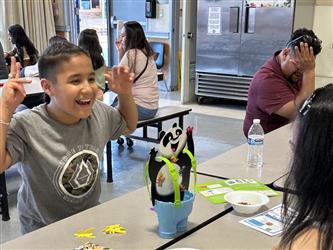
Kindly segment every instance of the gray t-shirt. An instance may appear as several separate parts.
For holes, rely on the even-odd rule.
[[[33,109],[17,113],[11,121],[7,137],[7,148],[13,160],[13,164],[17,163],[23,182],[18,193],[18,209],[23,233],[25,233],[72,215],[76,213],[97,205],[101,193],[100,183],[99,160],[102,156],[105,145],[109,140],[118,138],[125,128],[126,124],[118,110],[97,100],[93,107],[91,116],[72,126],[62,124],[50,118],[47,113],[45,103]]]

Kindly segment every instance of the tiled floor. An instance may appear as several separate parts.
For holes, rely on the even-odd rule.
[[[245,142],[242,130],[242,120],[244,116],[245,104],[232,102],[221,101],[217,102],[215,101],[200,105],[196,104],[185,105],[192,108],[192,112],[184,120],[185,126],[190,125],[194,127],[194,136],[196,157],[199,164],[211,158]],[[102,193],[100,201],[104,202],[128,192],[132,191],[144,185],[143,172],[144,165],[151,147],[157,147],[158,145],[151,143],[139,141],[135,141],[133,148],[127,148],[127,146],[118,146],[114,141],[112,146],[113,154],[113,171],[114,183],[106,183],[106,168],[103,163],[102,180]],[[16,207],[16,194],[20,184],[20,178],[16,170],[12,169],[6,173],[9,196],[11,220],[5,222],[1,221],[0,229],[1,233],[0,243],[16,238],[20,235]],[[180,98],[178,92],[161,92],[161,99],[160,106],[171,105],[180,105]],[[177,120],[164,124],[163,128],[167,129]],[[106,102],[110,96],[106,96]],[[110,97],[111,101],[114,98]]]

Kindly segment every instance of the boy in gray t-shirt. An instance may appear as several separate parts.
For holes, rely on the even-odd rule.
[[[100,185],[99,160],[102,156],[105,145],[109,140],[118,138],[122,134],[128,135],[135,130],[137,121],[137,113],[131,90],[132,86],[133,76],[126,67],[114,67],[111,72],[105,74],[109,89],[117,93],[120,106],[116,109],[96,100],[96,95],[98,90],[90,57],[80,48],[70,43],[66,42],[52,45],[45,50],[39,61],[39,73],[42,86],[46,95],[46,103],[31,110],[27,110],[13,115],[16,108],[23,100],[25,96],[24,83],[29,83],[29,79],[19,79],[19,66],[15,62],[11,64],[11,78],[4,86],[0,100],[0,172],[4,171],[13,164],[18,163],[20,173],[22,177],[22,184],[18,193],[18,209],[22,232],[26,233],[89,208],[98,204],[100,193]]]

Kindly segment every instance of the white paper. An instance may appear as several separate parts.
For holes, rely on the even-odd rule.
[[[218,195],[226,193],[233,191],[233,189],[229,188],[214,188],[216,189],[211,189],[203,191],[200,191],[201,194],[206,197],[217,195]]]
[[[207,188],[211,189],[223,187],[222,186],[221,184],[213,184],[211,185],[207,185]]]
[[[257,215],[244,219],[240,221],[239,222],[254,229],[264,233],[270,236],[280,235],[278,234],[282,233],[283,227],[283,223],[281,214],[282,210],[282,204],[281,204],[274,207],[273,208]]]

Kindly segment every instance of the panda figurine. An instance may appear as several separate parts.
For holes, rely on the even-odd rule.
[[[190,177],[190,173],[192,165],[192,160],[189,154],[192,154],[192,159],[194,155],[194,146],[192,132],[194,127],[188,127],[185,131],[174,123],[171,129],[167,131],[161,131],[159,135],[160,143],[159,145],[160,155],[172,163],[178,173],[178,177],[180,192],[180,199],[183,200],[184,192],[189,187]],[[157,151],[153,147],[150,152],[148,163],[148,173],[151,184],[151,197],[153,205],[155,205],[155,199],[165,202],[174,202],[174,185],[166,162],[157,156]],[[186,153],[185,146],[191,153]]]

